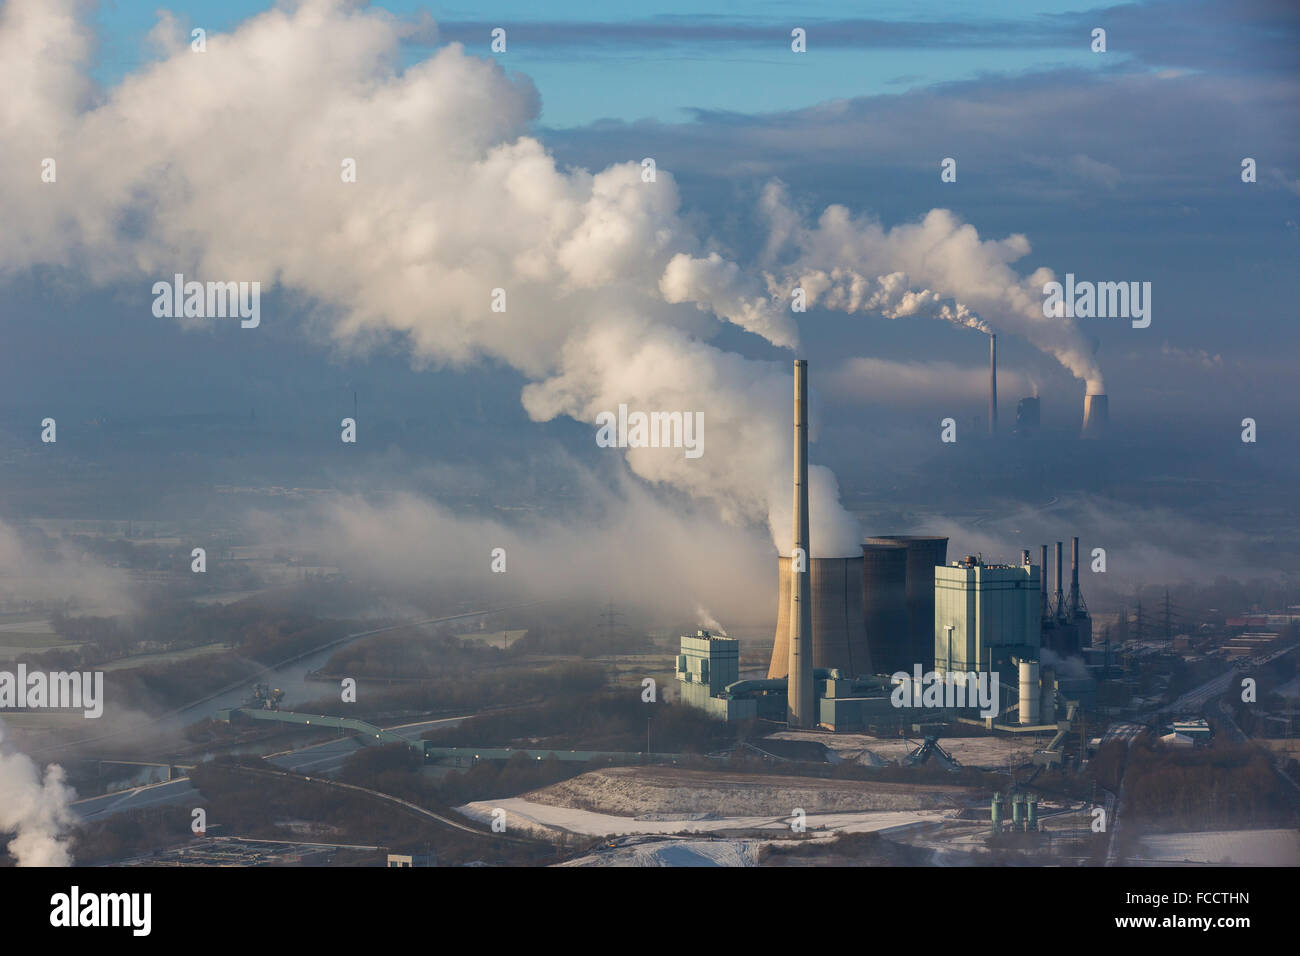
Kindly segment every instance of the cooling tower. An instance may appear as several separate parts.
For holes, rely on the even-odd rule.
[[[868,545],[901,544],[907,548],[905,589],[908,620],[908,666],[904,669],[910,672],[914,664],[921,663],[926,671],[933,665],[935,644],[934,603],[934,567],[946,563],[947,537],[933,536],[879,536],[866,539]]]
[[[812,668],[838,668],[845,677],[873,674],[872,656],[868,648],[864,620],[863,583],[863,558],[813,558],[807,574],[809,593]],[[792,618],[792,589],[791,558],[783,556],[779,558],[780,601],[773,653],[768,678],[786,677],[789,673],[789,653]],[[813,726],[818,722],[814,719],[807,726]]]
[[[867,647],[871,661],[877,673],[891,674],[900,670],[908,670],[913,666],[906,594],[908,548],[900,541],[881,544],[864,544],[862,595]]]
[[[997,429],[997,382],[996,359],[996,335],[991,333],[989,358],[990,370],[989,420],[989,432],[991,436]]]
[[[1108,397],[1104,394],[1086,394],[1085,399],[1082,433],[1083,437],[1092,438],[1101,436],[1105,431],[1108,424]]]

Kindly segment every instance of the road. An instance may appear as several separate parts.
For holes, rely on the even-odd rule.
[[[82,820],[86,821],[123,812],[190,801],[199,806],[203,798],[185,776],[167,782],[123,790],[74,802],[70,807]],[[352,736],[311,745],[298,750],[285,751],[267,756],[268,761],[285,770],[311,774],[328,774],[338,772],[347,756],[363,746]],[[456,726],[468,716],[427,720],[390,727],[384,729],[412,740],[435,728]]]

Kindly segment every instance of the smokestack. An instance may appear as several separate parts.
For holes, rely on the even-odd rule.
[[[787,677],[788,725],[795,728],[813,727],[816,723],[812,711],[815,700],[813,689],[809,521],[807,446],[807,360],[794,360],[794,506],[792,562],[798,562],[801,552],[803,556],[803,568],[792,566],[789,659]]]
[[[1079,539],[1076,535],[1072,540],[1072,568],[1070,602],[1070,616],[1071,620],[1077,617],[1079,610],[1079,574],[1078,570],[1079,552]]]
[[[1089,394],[1085,395],[1084,415],[1082,429],[1082,436],[1086,438],[1096,438],[1101,436],[1106,430],[1108,423],[1108,397],[1104,394]]]
[[[1063,542],[1057,541],[1055,551],[1055,605],[1057,618],[1064,618],[1064,598],[1062,584],[1063,546]]]
[[[1048,556],[1047,545],[1040,545],[1040,618],[1044,620],[1048,618],[1047,572],[1047,562]]]
[[[990,351],[989,355],[990,373],[989,418],[989,435],[995,434],[997,427],[997,382],[996,359],[996,334],[990,334]]]

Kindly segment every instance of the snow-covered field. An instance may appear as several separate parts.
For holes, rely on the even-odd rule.
[[[809,813],[855,813],[870,811],[945,810],[965,806],[981,798],[966,787],[827,779],[771,774],[753,774],[654,767],[625,767],[597,770],[521,796],[534,803],[574,808],[642,820],[661,819],[678,821],[701,815],[717,818],[748,817],[772,818],[789,815],[797,806]]]
[[[758,855],[764,841],[713,840],[709,841],[683,839],[671,841],[629,846],[587,855],[558,865],[561,866],[699,867],[703,866],[738,867],[758,865]]]
[[[752,815],[699,817],[695,815],[688,819],[643,819],[538,803],[521,798],[506,798],[494,801],[478,801],[456,808],[458,812],[474,820],[490,824],[495,808],[505,810],[507,829],[521,829],[540,834],[564,832],[593,836],[638,834],[673,834],[751,830],[790,831],[791,816]],[[863,832],[882,831],[924,822],[938,822],[944,818],[946,810],[909,810],[806,814],[807,832]]]

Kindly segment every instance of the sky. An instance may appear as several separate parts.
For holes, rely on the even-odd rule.
[[[1073,438],[1087,388],[1109,395],[1114,441],[1040,452],[1072,492],[1094,463],[1093,492],[1170,478],[1252,482],[1261,500],[1284,500],[1300,463],[1293,369],[1299,359],[1294,294],[1300,269],[1300,13],[1280,2],[1155,2],[1093,7],[1061,2],[854,4],[687,3],[342,4],[184,3],[8,0],[0,6],[0,79],[13,94],[0,115],[0,195],[11,227],[0,241],[0,424],[11,469],[0,512],[20,518],[39,508],[56,460],[29,447],[47,414],[69,435],[57,467],[92,481],[108,469],[134,510],[178,484],[241,480],[398,483],[435,457],[516,480],[520,461],[545,458],[689,501],[728,526],[787,526],[789,360],[811,361],[824,541],[846,541],[845,509],[894,503],[904,516],[943,509],[918,491],[942,461],[938,421],[951,415],[971,441],[955,452],[979,479],[978,502],[1052,494],[1010,486],[1022,452],[981,444],[987,341],[975,321],[998,330],[1003,423],[1011,424],[1019,397],[1040,394],[1045,426]],[[692,465],[663,454],[597,451],[589,438],[595,413],[622,402],[705,411],[713,454]],[[178,272],[262,282],[264,320],[258,329],[155,317],[149,286]],[[1040,286],[1070,273],[1082,280],[1151,283],[1152,324],[1141,329],[1122,319],[1044,320]],[[334,431],[356,396],[367,417],[362,465],[335,460]],[[254,446],[195,425],[257,422]],[[509,287],[509,315],[483,315],[488,289]],[[798,283],[816,292],[806,314],[784,307]],[[51,154],[60,158],[58,184],[41,184],[34,171]],[[339,187],[341,156],[359,156],[358,183]],[[1240,442],[1242,418],[1260,423],[1255,447]],[[187,48],[192,27],[209,31],[205,54]],[[806,53],[791,50],[792,29],[806,30]],[[641,174],[649,157],[660,174],[651,190]],[[496,27],[506,30],[506,52],[489,48]],[[1094,28],[1106,30],[1106,52],[1092,51]],[[1254,159],[1256,182],[1242,182],[1243,158]]]

